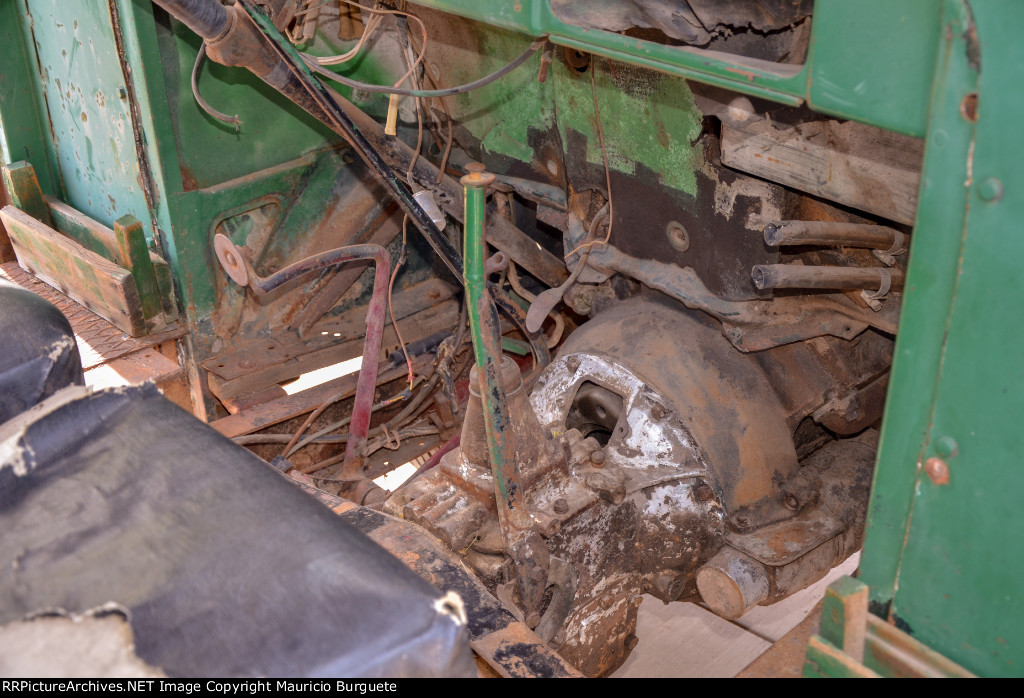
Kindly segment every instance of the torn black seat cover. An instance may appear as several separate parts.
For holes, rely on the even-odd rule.
[[[4,279],[0,279],[0,423],[17,415],[57,391],[69,385],[84,385],[84,376],[79,352],[70,323],[58,309],[43,298]]]
[[[333,677],[475,676],[475,668],[465,628],[438,601],[442,594],[414,574],[396,558],[294,486],[267,465],[166,400],[150,385],[91,393],[85,388],[69,387],[0,427],[0,566],[0,623],[16,621],[48,608],[78,614],[112,603],[126,609],[140,659],[174,677]]]

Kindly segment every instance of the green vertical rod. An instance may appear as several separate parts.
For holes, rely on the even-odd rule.
[[[516,466],[505,390],[500,377],[501,340],[497,311],[487,289],[484,266],[486,215],[485,187],[494,181],[494,175],[483,171],[482,165],[474,165],[473,170],[461,179],[465,191],[464,246],[465,253],[464,278],[474,354],[478,372],[488,445],[502,531],[507,548],[516,532],[528,529],[530,524],[522,499],[523,495],[522,485]]]

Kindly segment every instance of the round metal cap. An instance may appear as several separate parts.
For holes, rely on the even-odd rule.
[[[247,286],[249,281],[249,273],[242,255],[237,246],[225,235],[219,233],[214,236],[214,248],[218,259],[223,269],[234,282],[243,287]]]

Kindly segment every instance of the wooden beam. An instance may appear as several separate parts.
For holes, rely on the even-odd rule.
[[[0,167],[4,187],[10,204],[47,225],[52,225],[49,211],[44,199],[35,171],[32,165],[26,161],[22,161]]]
[[[744,122],[722,123],[721,162],[729,167],[911,226],[915,218],[924,144],[922,140],[853,122],[820,121],[805,123],[794,127],[774,124],[765,119],[754,119]]]
[[[136,284],[130,272],[90,251],[15,207],[8,206],[0,211],[0,216],[10,235],[20,266],[110,322],[116,327],[132,336],[144,335],[146,328]]]
[[[114,222],[114,231],[121,259],[133,275],[139,292],[143,313],[146,318],[153,318],[162,312],[159,286],[141,222],[132,215],[125,215]]]
[[[330,365],[352,359],[362,355],[364,340],[361,336],[302,355],[289,358],[277,364],[258,369],[234,379],[225,380],[210,372],[209,379],[211,391],[220,398],[232,398],[260,390],[281,382]],[[456,324],[458,316],[458,302],[451,300],[400,321],[403,338],[407,342],[412,342]],[[381,359],[390,348],[399,344],[393,327],[389,325],[383,331]]]

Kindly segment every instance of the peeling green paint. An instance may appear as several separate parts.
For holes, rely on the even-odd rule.
[[[691,145],[701,134],[702,116],[685,81],[651,71],[596,58],[591,67],[581,74],[561,63],[552,65],[552,76],[556,85],[557,123],[564,144],[568,142],[568,131],[573,130],[585,135],[587,139],[586,161],[604,167],[595,111],[590,71],[595,69],[594,78],[609,167],[625,174],[635,175],[638,163],[657,173],[665,185],[696,196],[696,172],[704,158],[701,149]]]

